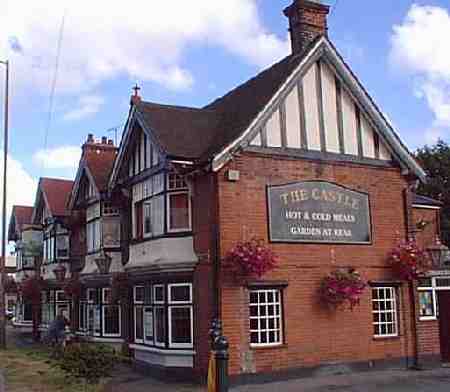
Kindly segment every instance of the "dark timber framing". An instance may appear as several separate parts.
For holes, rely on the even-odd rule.
[[[380,159],[380,140],[379,136],[374,129],[373,133],[374,145],[374,149],[375,157],[376,159]]]
[[[325,128],[324,113],[323,99],[322,76],[321,66],[320,61],[316,61],[316,85],[318,105],[319,125],[320,140],[321,148],[322,153],[327,151],[326,138]]]
[[[261,143],[263,147],[267,147],[267,129],[265,124],[261,129],[260,131],[261,135]]]
[[[287,142],[287,135],[286,114],[286,104],[283,100],[279,107],[280,128],[281,136],[281,143],[283,147],[287,147],[288,143]]]
[[[306,118],[305,113],[304,96],[304,92],[302,80],[301,78],[297,84],[298,95],[299,105],[300,123],[301,143],[301,149],[303,149],[307,150],[308,148],[308,142],[306,128]]]
[[[357,135],[358,151],[358,155],[359,157],[363,157],[363,151],[362,136],[361,113],[359,108],[357,104],[355,102],[355,112],[357,128]]]
[[[342,105],[342,90],[341,85],[339,79],[335,77],[336,97],[337,120],[338,124],[339,150],[341,154],[345,154],[344,128],[343,118]]]

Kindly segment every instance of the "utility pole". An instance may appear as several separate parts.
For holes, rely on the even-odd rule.
[[[5,91],[4,114],[4,138],[3,175],[3,184],[2,226],[1,250],[0,269],[0,349],[6,349],[6,325],[5,302],[5,289],[4,291],[5,275],[6,249],[6,241],[7,237],[6,230],[6,219],[7,212],[6,208],[7,202],[7,167],[8,145],[8,137],[9,93],[9,61],[0,61],[0,64],[4,65],[6,69],[5,76]]]

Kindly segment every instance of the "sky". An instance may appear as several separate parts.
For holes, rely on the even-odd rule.
[[[10,59],[11,65],[10,147],[8,204],[33,204],[38,178],[42,176],[73,178],[79,161],[81,145],[89,133],[114,138],[116,128],[119,140],[128,113],[131,88],[137,82],[144,100],[190,106],[203,106],[290,53],[287,20],[281,12],[292,0],[196,0],[186,1],[134,0],[132,7],[126,2],[96,1],[43,0],[37,1],[3,0],[0,18],[0,60]],[[450,134],[450,52],[445,37],[450,37],[450,7],[448,1],[440,0],[413,1],[405,0],[381,0],[376,2],[356,0],[327,0],[332,9],[329,19],[329,36],[345,59],[411,150],[441,138],[448,141]],[[0,69],[0,104],[4,99],[4,70]]]

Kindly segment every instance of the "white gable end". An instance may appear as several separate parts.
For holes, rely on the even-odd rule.
[[[249,145],[276,148],[299,149],[326,153],[343,154],[360,158],[387,161],[391,161],[392,157],[379,132],[375,130],[368,116],[350,94],[349,89],[340,82],[331,65],[325,60],[319,59],[308,68],[285,94],[283,98],[253,137]]]

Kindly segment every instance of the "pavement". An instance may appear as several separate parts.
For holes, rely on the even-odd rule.
[[[372,392],[376,391],[391,392],[448,392],[450,388],[450,369],[438,368],[437,369],[421,371],[391,370],[376,372],[355,373],[350,375],[328,376],[305,378],[281,382],[261,384],[244,385],[230,388],[230,392]],[[128,371],[120,375],[116,375],[113,380],[107,387],[106,392],[167,392],[171,391],[182,392],[206,392],[206,387],[186,384],[172,383],[164,383],[140,374]]]
[[[230,388],[230,392],[372,392],[376,391],[391,392],[450,392],[450,368],[436,368],[429,370],[417,371],[400,369],[325,376],[304,378],[272,383],[243,385]],[[106,392],[206,392],[206,387],[190,384],[162,382],[137,372],[127,367],[119,367],[106,387]],[[12,328],[8,328],[8,342],[11,346],[32,347],[33,343],[31,335],[25,336],[16,333]],[[0,368],[0,392],[4,392],[4,378]]]

